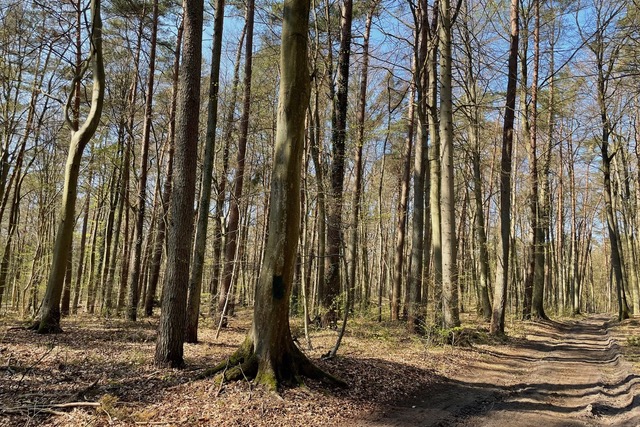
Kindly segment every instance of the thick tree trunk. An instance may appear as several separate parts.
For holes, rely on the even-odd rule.
[[[216,373],[229,365],[237,365],[223,372],[225,379],[255,378],[256,382],[275,390],[281,384],[300,385],[303,376],[314,378],[331,378],[312,364],[292,341],[288,316],[300,226],[300,188],[301,160],[304,143],[304,124],[309,92],[309,79],[307,65],[309,0],[285,0],[281,56],[281,76],[274,165],[271,183],[271,200],[269,212],[269,234],[256,295],[253,326],[244,343],[232,357],[211,370]]]
[[[411,253],[410,272],[407,285],[407,327],[410,332],[416,332],[424,320],[424,313],[422,309],[422,292],[424,272],[425,222],[425,168],[428,162],[428,150],[427,146],[428,134],[426,95],[428,83],[428,68],[416,65],[413,78],[417,96],[416,106],[418,123],[418,129],[415,146],[415,152],[413,172],[414,192],[414,210],[411,229]],[[427,58],[428,44],[428,21],[427,14],[428,4],[427,0],[423,0],[418,3],[416,18],[416,47],[414,53],[416,64],[425,64]]]
[[[216,0],[214,23],[214,29],[211,59],[210,82],[208,97],[208,104],[207,127],[205,141],[205,146],[200,199],[198,205],[198,218],[195,237],[195,242],[192,267],[189,282],[189,291],[187,311],[187,321],[185,341],[189,343],[194,343],[198,341],[197,335],[205,251],[211,196],[215,147],[216,141],[215,137],[217,124],[219,80],[224,16],[225,0]]]
[[[451,7],[449,0],[440,0],[440,23],[439,27],[440,49],[440,124],[439,129],[442,155],[440,207],[441,215],[443,304],[443,326],[448,328],[460,325],[457,274],[457,253],[455,221],[455,198],[453,152],[453,113],[452,90],[452,30]]]
[[[200,82],[202,52],[203,0],[184,0],[184,43],[177,104],[176,127],[175,161],[173,174],[174,186],[171,196],[171,211],[168,240],[167,268],[158,335],[154,360],[156,365],[176,367],[184,366],[183,347],[185,331],[187,296],[193,227],[193,210],[195,195],[198,133],[194,131],[199,126]]]

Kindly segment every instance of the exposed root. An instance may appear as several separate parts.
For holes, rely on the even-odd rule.
[[[58,322],[44,322],[37,320],[31,325],[25,329],[33,331],[39,334],[53,334],[64,333]]]
[[[255,384],[260,384],[272,391],[276,391],[282,386],[295,387],[304,385],[303,377],[318,380],[332,386],[347,387],[347,383],[317,367],[292,343],[289,349],[285,350],[284,354],[277,358],[281,363],[274,362],[274,358],[266,357],[262,358],[254,352],[252,340],[247,339],[236,352],[227,359],[213,367],[204,371],[198,378],[205,378],[218,375],[221,383],[230,381],[253,380]]]

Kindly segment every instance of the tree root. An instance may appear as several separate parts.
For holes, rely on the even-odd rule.
[[[25,329],[33,331],[39,334],[53,334],[64,333],[58,322],[44,322],[44,323],[40,320],[37,320]]]
[[[321,381],[329,385],[343,388],[347,387],[347,383],[317,367],[292,343],[275,361],[273,357],[261,357],[255,352],[252,341],[248,338],[235,353],[215,366],[206,370],[198,377],[202,379],[218,375],[221,383],[244,380],[249,381],[253,380],[255,384],[260,384],[272,391],[276,391],[282,386],[295,387],[304,385],[303,377]]]

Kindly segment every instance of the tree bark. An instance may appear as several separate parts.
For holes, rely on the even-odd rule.
[[[509,55],[507,91],[502,140],[500,183],[500,237],[498,244],[495,287],[490,332],[494,335],[504,335],[507,288],[509,277],[511,214],[511,178],[513,143],[513,138],[517,84],[517,72],[519,29],[519,0],[511,0],[510,25],[510,48]]]
[[[313,365],[294,343],[291,337],[288,314],[295,267],[300,225],[300,189],[301,161],[304,143],[304,124],[309,94],[309,77],[307,67],[309,0],[285,0],[281,55],[281,76],[275,153],[271,184],[271,198],[269,213],[269,233],[257,291],[252,328],[245,341],[233,356],[210,371],[214,373],[225,369],[223,375],[225,379],[255,378],[255,382],[274,390],[281,384],[300,385],[303,376],[314,378],[332,378]]]
[[[158,23],[158,0],[153,0],[152,25],[150,45],[148,83],[145,103],[143,132],[140,161],[140,174],[138,184],[137,208],[133,242],[134,246],[131,255],[129,282],[129,294],[127,312],[127,319],[134,322],[137,318],[137,312],[140,294],[140,274],[141,274],[144,219],[146,210],[146,201],[149,147],[151,128],[152,110],[155,76],[155,65]],[[193,131],[197,133],[197,127]]]
[[[77,185],[81,160],[84,149],[93,136],[99,124],[103,106],[105,78],[102,51],[102,24],[100,12],[100,0],[91,0],[91,42],[90,55],[85,70],[91,64],[93,76],[93,85],[91,99],[91,108],[85,121],[79,128],[74,126],[68,116],[70,97],[65,108],[65,117],[72,130],[71,142],[65,169],[65,178],[62,199],[62,210],[55,242],[52,266],[42,307],[42,313],[40,319],[33,327],[39,333],[54,333],[61,332],[60,323],[60,302],[64,278],[73,235],[74,216],[77,193]],[[74,77],[74,85],[82,76],[82,72]]]
[[[440,124],[439,129],[442,153],[440,208],[441,212],[443,302],[443,327],[448,328],[460,326],[457,267],[457,245],[455,223],[455,198],[453,152],[453,113],[452,90],[452,27],[451,6],[449,0],[440,0],[440,23],[439,27],[440,49]]]
[[[346,129],[348,98],[349,66],[351,46],[351,32],[353,9],[353,0],[342,0],[340,29],[341,33],[339,58],[338,62],[337,91],[334,102],[332,116],[332,160],[330,181],[331,189],[329,208],[327,219],[327,245],[325,257],[325,274],[324,299],[322,303],[326,312],[323,323],[327,325],[333,325],[337,322],[336,305],[336,299],[340,292],[341,281],[340,277],[341,251],[343,239],[342,226],[342,213],[345,161]]]
[[[216,141],[215,137],[217,124],[220,65],[222,46],[225,0],[216,0],[214,19],[214,28],[211,59],[210,82],[208,97],[208,104],[207,127],[205,141],[205,146],[200,199],[198,205],[198,218],[196,230],[192,269],[189,281],[189,291],[187,311],[186,342],[195,344],[198,340],[197,335],[204,260],[211,196],[215,147]]]
[[[197,130],[199,125],[200,83],[202,52],[203,0],[184,0],[184,39],[176,115],[176,131],[175,158],[168,241],[167,267],[160,320],[154,360],[156,365],[176,367],[184,366],[183,347],[185,331],[187,296],[193,227],[193,209],[195,197],[197,150],[198,136]]]
[[[175,138],[176,117],[177,98],[179,78],[180,60],[183,32],[183,24],[181,20],[177,33],[172,80],[172,92],[169,116],[168,155],[163,192],[161,199],[160,217],[158,221],[149,276],[149,289],[146,296],[145,305],[145,316],[152,316],[153,310],[160,273],[161,262],[163,250],[165,245],[167,224],[169,220],[169,202],[171,199]]]
[[[236,159],[236,168],[233,182],[234,186],[233,193],[229,203],[229,218],[227,227],[224,257],[225,259],[218,302],[218,312],[223,319],[226,315],[226,305],[227,295],[232,283],[233,273],[237,260],[240,218],[240,205],[243,194],[246,154],[249,126],[249,121],[251,106],[251,85],[252,69],[255,4],[254,0],[248,0],[246,8],[246,27],[243,107],[240,123],[240,134]],[[231,294],[230,299],[235,297]]]

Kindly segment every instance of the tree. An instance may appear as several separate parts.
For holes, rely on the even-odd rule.
[[[309,76],[307,66],[308,25],[310,0],[285,0],[280,62],[281,70],[274,163],[272,173],[269,218],[269,233],[257,289],[253,323],[250,332],[237,352],[226,361],[213,368],[209,373],[219,372],[228,366],[223,375],[226,380],[255,378],[255,382],[274,389],[283,384],[294,385],[301,384],[302,376],[328,379],[339,384],[343,383],[320,370],[308,360],[292,340],[288,315],[295,269],[300,222],[300,187],[301,165],[304,142],[304,127],[309,95]]]
[[[240,230],[240,205],[244,187],[247,143],[248,142],[249,122],[251,107],[251,93],[253,50],[255,0],[248,0],[246,7],[246,39],[244,73],[244,87],[242,115],[240,121],[240,135],[238,143],[238,150],[236,156],[236,167],[233,182],[233,196],[230,200],[229,217],[226,236],[224,257],[225,261],[219,292],[218,307],[218,312],[224,320],[229,306],[233,306],[231,289],[234,269],[238,268],[235,264],[239,261],[238,252],[238,245]]]
[[[622,320],[629,317],[629,308],[626,300],[623,267],[623,253],[617,215],[614,211],[611,171],[611,164],[618,151],[610,154],[609,149],[610,140],[617,123],[609,110],[608,99],[613,89],[611,87],[616,64],[618,60],[622,44],[620,40],[611,41],[607,29],[614,22],[624,6],[615,2],[611,4],[600,1],[595,1],[596,29],[592,42],[587,44],[595,60],[596,74],[596,92],[601,132],[599,143],[602,160],[603,184],[603,193],[608,234],[611,245],[611,266],[613,275],[615,279],[618,304],[618,319]]]
[[[200,80],[202,53],[203,0],[185,0],[184,5],[183,38],[182,61],[177,99],[175,139],[175,152],[167,250],[167,266],[158,335],[154,360],[157,365],[163,366],[180,367],[184,365],[183,346],[185,331],[187,296],[187,289],[191,251],[191,238],[193,231],[193,206],[195,199],[195,187],[198,134],[199,116],[200,94]]]
[[[504,324],[506,305],[506,296],[509,277],[509,264],[511,235],[511,178],[515,108],[517,85],[517,70],[519,35],[519,0],[512,0],[510,16],[510,45],[508,65],[508,78],[502,138],[500,179],[500,236],[498,243],[495,289],[494,293],[490,331],[494,335],[504,335]]]
[[[128,320],[135,321],[137,317],[137,312],[140,293],[140,278],[142,266],[142,250],[144,221],[146,208],[146,200],[148,168],[149,147],[152,119],[152,110],[155,76],[157,35],[158,31],[158,0],[153,0],[151,40],[149,59],[149,72],[144,114],[144,121],[140,161],[140,174],[138,184],[137,211],[134,232],[134,246],[131,256],[129,282],[129,294],[127,312]]]
[[[532,213],[533,238],[531,255],[533,271],[532,278],[533,284],[530,314],[532,318],[541,319],[547,319],[543,305],[544,301],[545,239],[545,225],[543,221],[541,195],[539,188],[538,159],[537,151],[538,129],[538,87],[540,56],[540,0],[534,0],[534,13],[535,17],[534,36],[533,80],[531,90],[531,126],[530,135],[531,183],[532,187],[530,204]]]
[[[54,333],[61,332],[60,323],[60,303],[64,279],[67,267],[67,261],[72,243],[78,180],[83,151],[93,136],[99,124],[103,106],[105,85],[105,78],[102,47],[102,24],[100,10],[100,0],[90,0],[91,18],[90,53],[81,71],[74,76],[72,87],[81,79],[90,66],[92,70],[92,83],[91,108],[84,122],[81,126],[74,125],[69,115],[73,91],[67,100],[65,107],[65,120],[71,131],[71,140],[65,168],[64,188],[62,195],[62,210],[57,230],[52,263],[45,296],[43,301],[41,318],[31,327],[39,333]]]
[[[205,147],[200,198],[198,206],[198,220],[197,224],[192,268],[189,281],[189,293],[187,313],[187,320],[186,341],[192,343],[197,342],[197,335],[199,314],[206,239],[208,223],[213,175],[214,157],[216,139],[215,138],[217,123],[220,64],[224,17],[225,0],[217,0],[215,9],[214,22],[214,37],[212,45],[210,81],[209,85],[207,125],[205,140]]]
[[[455,208],[453,150],[453,111],[452,88],[452,26],[454,21],[449,0],[440,0],[440,22],[439,27],[440,49],[440,124],[439,129],[442,153],[440,208],[441,214],[442,264],[443,304],[443,326],[448,328],[460,325],[458,299],[457,254],[455,222]]]
[[[350,59],[353,6],[352,0],[343,0],[341,12],[341,21],[340,28],[341,34],[338,64],[337,87],[332,113],[332,158],[330,182],[331,191],[330,196],[329,210],[327,218],[327,245],[325,257],[325,280],[323,305],[327,311],[323,322],[328,325],[336,323],[336,299],[340,291],[340,275],[341,253],[343,239],[342,228],[342,212],[345,166],[346,123],[347,117],[349,74],[349,63]]]

